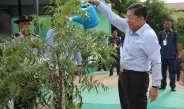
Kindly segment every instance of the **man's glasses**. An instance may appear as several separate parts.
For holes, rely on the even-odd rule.
[[[139,17],[137,16],[125,16],[125,19],[130,20],[132,20]]]

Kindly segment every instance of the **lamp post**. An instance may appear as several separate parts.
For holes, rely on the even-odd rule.
[[[38,0],[33,0],[34,4],[34,12],[37,17],[39,14],[39,4]],[[39,30],[38,21],[37,19],[34,24],[36,28],[36,29],[35,33],[38,34],[39,34]]]
[[[21,4],[21,0],[18,0],[18,16],[21,16],[22,14]]]

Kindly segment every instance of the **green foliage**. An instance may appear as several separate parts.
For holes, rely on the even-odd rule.
[[[184,17],[184,12],[182,11],[176,11],[173,15],[174,18],[176,15],[177,19],[183,19]]]
[[[76,67],[76,58],[74,55],[78,52],[82,53],[83,62],[82,60],[83,65],[83,69],[98,67],[99,66],[99,62],[108,66],[108,63],[113,61],[111,54],[114,54],[112,50],[112,48],[107,47],[107,39],[108,35],[102,32],[100,32],[93,30],[86,30],[82,31],[72,25],[66,18],[70,16],[76,15],[76,14],[80,16],[86,17],[87,14],[82,11],[80,7],[80,3],[79,0],[72,0],[65,2],[62,4],[56,4],[54,8],[49,7],[49,12],[53,14],[51,20],[52,18],[52,22],[54,33],[55,33],[53,37],[54,47],[50,47],[49,50],[50,54],[49,54],[52,58],[49,60],[50,64],[49,69],[50,67],[50,71],[54,73],[56,81],[53,81],[52,89],[56,95],[57,96],[56,101],[58,101],[56,105],[60,108],[64,108],[66,107],[70,108],[74,108],[76,109],[81,107],[82,101],[81,91],[88,89],[88,91],[93,90],[95,89],[97,92],[97,87],[101,86],[106,90],[108,89],[104,85],[97,81],[92,79],[92,75],[86,75],[81,78],[80,79],[80,83],[82,80],[81,89],[80,88],[80,87],[75,85],[72,81],[74,80],[71,78],[75,76]],[[72,102],[69,99],[71,95],[78,103]],[[73,40],[72,42],[70,41]]]
[[[180,41],[180,48],[181,50],[184,49],[183,46],[184,48],[184,12],[182,11],[177,11],[172,15],[175,16],[177,18],[178,22],[176,22],[176,26],[177,28],[176,29],[178,33]]]
[[[86,75],[81,78],[82,84],[81,89],[80,91],[76,85],[72,84],[72,77],[74,76],[76,69],[76,57],[74,56],[76,52],[81,52],[82,54],[83,62],[82,60],[83,65],[83,69],[92,68],[100,66],[100,64],[107,65],[108,66],[112,59],[111,54],[115,54],[112,52],[112,48],[107,47],[107,35],[101,32],[85,30],[85,31],[78,30],[77,28],[73,28],[72,26],[65,26],[62,28],[55,28],[55,34],[53,38],[55,46],[53,49],[52,46],[49,50],[52,57],[49,61],[53,64],[49,67],[52,72],[55,72],[55,75],[59,74],[58,79],[62,80],[65,85],[63,87],[62,91],[63,91],[62,95],[66,97],[63,98],[63,102],[67,102],[66,104],[61,104],[64,106],[68,107],[72,108],[73,106],[77,109],[76,105],[70,105],[73,103],[67,100],[66,100],[68,92],[70,96],[70,94],[74,93],[73,97],[81,101],[78,105],[80,107],[82,101],[81,100],[81,90],[87,89],[90,90],[88,91],[95,89],[97,92],[97,87],[102,86],[107,91],[107,87],[97,81],[93,81],[92,79],[88,79],[88,78],[92,78],[92,75]],[[60,91],[57,84],[54,85],[56,86],[52,89],[57,93],[57,96],[60,96]],[[71,39],[75,41],[71,44]],[[71,104],[67,106],[68,102]],[[66,74],[67,71],[67,76]]]
[[[156,0],[149,0],[148,2],[148,0],[145,2],[145,6],[146,5],[148,9],[148,14],[149,12],[147,22],[155,31],[157,35],[161,30],[165,29],[163,27],[164,21],[165,19],[169,19],[173,22],[173,26],[176,26],[174,25],[175,23],[175,22],[172,16],[172,15],[174,12],[174,11],[166,7],[166,4],[165,6],[164,2]],[[172,28],[175,29],[175,27]]]
[[[44,106],[47,105],[51,108],[51,107],[56,106],[60,109],[68,108],[71,109],[77,109],[81,108],[82,104],[82,100],[81,91],[88,90],[88,91],[95,90],[98,94],[98,87],[102,87],[106,92],[108,88],[93,78],[93,76],[89,74],[84,75],[80,80],[81,84],[80,86],[73,84],[73,79],[76,75],[75,74],[77,69],[76,58],[75,56],[76,52],[81,52],[83,57],[83,69],[98,67],[101,65],[105,65],[108,67],[109,63],[114,62],[111,56],[114,52],[112,47],[108,47],[107,40],[108,35],[100,31],[90,30],[80,30],[72,25],[66,18],[77,14],[85,17],[86,14],[80,9],[80,0],[72,0],[64,1],[56,0],[51,2],[52,6],[48,6],[47,9],[48,9],[47,13],[52,13],[52,25],[43,25],[44,21],[37,16],[33,15],[35,21],[40,20],[39,25],[44,26],[53,27],[54,31],[53,41],[55,45],[48,45],[48,43],[41,40],[35,37],[30,37],[9,39],[4,39],[1,36],[0,53],[0,108],[7,107],[8,101],[11,100],[18,100],[23,97],[23,100],[19,101],[21,103],[19,109],[24,102],[28,109],[32,109],[40,104]],[[55,100],[52,100],[52,95],[46,97],[50,92],[52,90],[55,96]],[[38,54],[33,52],[33,48],[37,48],[41,52]],[[51,57],[49,60],[45,55],[47,49]],[[42,88],[46,88],[44,94]],[[73,100],[69,100],[72,95]],[[51,104],[47,104],[49,100]],[[75,40],[72,43],[71,40]]]
[[[24,98],[20,101],[20,105],[19,107],[20,109],[22,104],[26,104],[27,108],[31,109],[35,106],[36,102],[36,97],[41,98],[43,98],[39,91],[42,82],[47,80],[44,75],[48,75],[46,71],[48,71],[46,66],[45,68],[43,62],[43,61],[40,57],[40,56],[34,53],[32,49],[37,48],[42,49],[43,53],[45,48],[46,48],[42,42],[42,41],[37,38],[25,37],[27,38],[17,39],[18,38],[10,39],[11,38],[5,39],[1,39],[1,41],[7,42],[5,43],[1,43],[0,49],[2,53],[0,57],[1,62],[0,75],[0,107],[2,108],[6,106],[7,108],[7,104],[9,100],[12,100],[17,101],[21,98],[18,97]],[[30,102],[30,98],[35,98],[35,100]]]
[[[184,49],[184,22],[178,22],[176,23],[177,29],[176,28],[177,31],[179,36],[180,44],[180,48],[181,50]]]
[[[112,10],[117,14],[124,18],[126,15],[127,9],[131,4],[140,2],[140,0],[120,0],[123,2],[119,3],[113,3],[112,6]]]

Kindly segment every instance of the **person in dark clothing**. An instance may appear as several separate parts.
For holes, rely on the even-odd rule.
[[[180,79],[180,71],[182,68],[181,63],[182,65],[182,60],[183,59],[180,58],[176,59],[176,68],[177,80],[178,82]]]
[[[119,75],[120,71],[120,47],[122,47],[122,42],[121,38],[117,36],[118,34],[117,30],[115,28],[112,32],[112,36],[108,38],[110,39],[107,41],[109,41],[109,45],[113,45],[114,47],[114,52],[118,55],[116,56],[113,55],[112,57],[116,60],[116,63],[113,63],[111,68],[110,71],[109,77],[110,76],[114,75],[113,74],[113,69],[115,65],[117,70],[117,75]]]
[[[175,63],[176,59],[180,58],[179,51],[180,51],[179,48],[179,40],[178,33],[175,31],[171,29],[171,21],[168,19],[167,18],[164,22],[164,30],[159,33],[158,36],[159,43],[161,47],[160,53],[161,53],[162,70],[162,74],[163,78],[161,81],[160,91],[161,90],[165,89],[165,88],[167,84],[167,80],[166,82],[167,76],[167,72],[166,74],[167,68],[169,68],[170,84],[171,89],[172,91],[176,91],[175,88],[176,87],[175,80],[176,69],[175,65],[176,65]]]

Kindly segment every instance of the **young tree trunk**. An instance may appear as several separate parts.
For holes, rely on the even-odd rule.
[[[58,106],[59,104],[59,109],[62,109],[62,92],[63,94],[62,87],[62,77],[60,77],[60,93],[59,102]],[[58,72],[61,73],[63,72]]]
[[[60,83],[58,84],[60,84],[59,93],[58,104],[58,108],[61,109],[62,109],[62,102],[63,90],[61,89],[63,89],[62,85],[63,83],[62,78],[63,80],[62,75],[62,70],[60,69],[61,65],[59,61],[60,57],[59,52],[57,55],[58,64],[59,70],[59,79]]]

